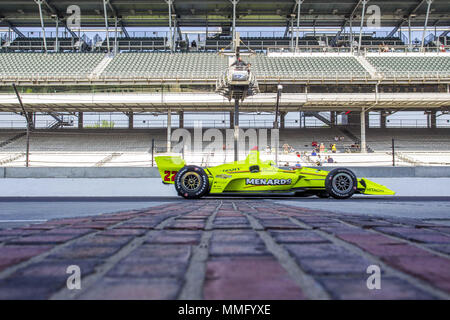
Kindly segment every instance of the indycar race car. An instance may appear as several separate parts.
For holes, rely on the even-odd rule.
[[[355,194],[380,195],[395,195],[393,191],[384,186],[371,181],[365,178],[358,178],[351,170],[344,168],[337,168],[330,171],[304,167],[293,169],[277,168],[272,160],[264,161],[260,160],[259,150],[252,150],[245,160],[206,168],[190,165],[186,165],[184,160],[180,157],[174,156],[159,156],[155,158],[163,183],[168,184],[174,184],[179,196],[189,199],[197,199],[207,195],[230,194],[251,194],[268,193],[273,194],[288,193],[298,196],[317,196],[321,198],[332,197],[338,199],[346,199],[351,197]]]

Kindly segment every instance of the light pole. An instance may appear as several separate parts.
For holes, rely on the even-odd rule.
[[[278,130],[279,128],[278,123],[279,105],[282,89],[283,91],[283,87],[280,83],[277,88],[277,98],[276,103],[275,114],[274,129]],[[275,141],[275,163],[278,167],[278,154],[279,142],[277,138]]]

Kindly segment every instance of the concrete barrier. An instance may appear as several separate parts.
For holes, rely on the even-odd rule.
[[[16,167],[1,168],[5,171],[3,175],[6,178],[159,178],[160,176],[157,168],[148,168],[110,167],[43,167],[38,168],[34,167],[30,168]]]
[[[151,168],[139,167],[140,168],[120,167],[44,167],[37,168],[35,167],[30,168],[18,167],[0,167],[0,178],[159,178],[160,176],[156,167]],[[450,178],[450,167],[347,167],[353,170],[358,177],[385,178]],[[334,167],[322,167],[319,169],[328,170],[332,170]]]

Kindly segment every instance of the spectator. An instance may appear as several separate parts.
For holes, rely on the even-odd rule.
[[[325,147],[323,143],[320,144],[320,150],[319,148],[321,154],[322,153],[325,151]]]
[[[194,39],[191,44],[191,47],[196,49],[197,47],[196,41]]]
[[[336,153],[337,151],[336,144],[332,144],[331,148],[332,152],[332,153]]]
[[[322,166],[322,160],[320,155],[318,155],[318,157],[316,161],[316,165],[318,166]]]
[[[283,165],[286,167],[289,167],[289,162],[287,162]]]
[[[446,52],[445,46],[443,45],[440,46],[440,51],[442,52]]]
[[[271,153],[271,149],[269,145],[267,145],[266,148],[266,154],[270,154]]]
[[[295,165],[296,168],[301,168],[302,167],[300,163],[300,162],[297,161]]]
[[[337,136],[335,136],[334,139],[335,142],[337,142],[341,139]]]
[[[314,150],[312,151],[311,156],[317,156],[316,149],[312,149]]]
[[[330,156],[328,156],[327,161],[327,163],[334,163],[335,162],[333,158]]]
[[[318,145],[317,141],[312,141],[311,146],[313,147],[317,147]]]

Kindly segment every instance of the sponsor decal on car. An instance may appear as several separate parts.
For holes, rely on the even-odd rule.
[[[246,179],[246,185],[259,185],[257,186],[264,185],[289,185],[292,183],[292,179],[253,179],[255,178],[249,179],[250,178]]]
[[[216,174],[216,178],[223,179],[227,179],[232,177],[231,175],[221,174],[217,175]]]

